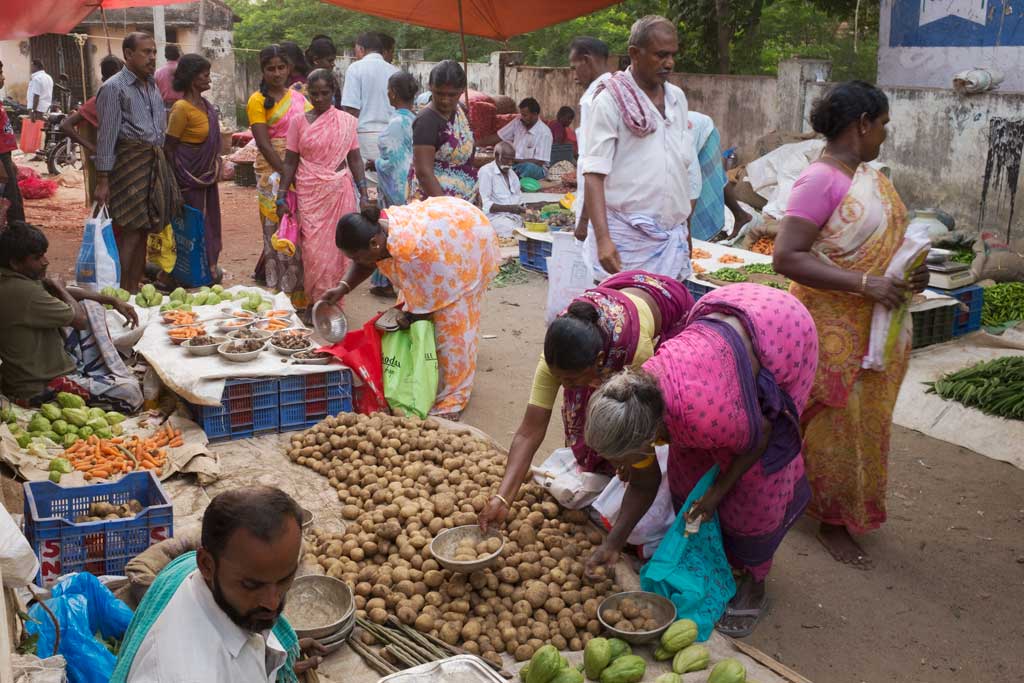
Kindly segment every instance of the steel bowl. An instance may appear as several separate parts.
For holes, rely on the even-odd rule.
[[[271,332],[273,334],[290,331],[297,329],[291,319],[283,317],[275,317],[277,318],[261,319],[253,324],[252,328],[258,330]],[[276,322],[277,323],[286,323],[285,327],[274,329],[270,328],[271,324]]]
[[[658,594],[642,591],[631,591],[613,594],[601,602],[598,609],[598,619],[603,628],[616,637],[633,644],[643,644],[658,640],[662,634],[676,619],[676,609],[674,604],[666,598]],[[631,598],[637,602],[643,607],[651,608],[654,613],[654,618],[659,624],[658,628],[648,631],[624,631],[616,628],[605,620],[604,615],[609,610],[618,609],[622,601],[627,598]]]
[[[227,320],[222,321],[217,324],[218,331],[222,333],[230,333],[242,329],[247,329],[260,319],[256,318],[251,319],[247,318],[232,318]]]
[[[307,341],[307,346],[303,348],[293,349],[286,348],[276,345],[271,338],[270,345],[275,352],[283,356],[290,356],[301,351],[313,350],[316,347],[312,343]]]
[[[342,341],[347,334],[348,326],[347,319],[340,306],[323,301],[319,301],[313,306],[312,317],[315,330],[323,339],[332,344]]]
[[[431,541],[430,548],[432,555],[442,566],[455,572],[468,573],[493,566],[502,552],[505,544],[505,538],[496,533],[485,534],[478,525],[466,525],[449,529],[442,532]],[[470,561],[458,561],[454,559],[456,549],[459,543],[467,538],[473,539],[474,544],[491,537],[499,537],[501,544],[497,551],[483,558]]]
[[[207,356],[216,355],[218,347],[228,341],[227,337],[219,336],[211,337],[216,341],[212,344],[197,346],[192,345],[194,338],[187,340],[181,344],[191,355],[198,356]]]
[[[345,582],[325,575],[304,575],[296,578],[290,588],[284,614],[300,639],[305,638],[320,638],[337,634],[345,628],[351,631],[351,623],[354,623],[355,607],[352,591]]]
[[[228,339],[234,340],[259,339],[265,341],[269,340],[272,336],[272,333],[264,330],[257,330],[250,327],[245,329],[245,333],[253,333],[259,335],[256,337],[241,336],[239,333],[243,330],[234,330],[226,335]]]
[[[305,508],[301,508],[302,517],[301,528],[304,532],[305,531],[310,528],[314,520],[314,514],[309,510]]]
[[[321,637],[318,640],[325,649],[328,655],[339,649],[347,641],[353,630],[355,625],[355,613],[353,612],[351,617],[345,622],[342,625],[336,633]]]
[[[253,351],[238,353],[229,352],[224,349],[238,340],[234,340],[224,343],[217,347],[217,351],[221,357],[228,361],[241,363],[251,361],[255,359],[265,350],[266,342],[258,349]]]

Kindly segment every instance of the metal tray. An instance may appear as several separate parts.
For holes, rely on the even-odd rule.
[[[458,655],[449,658],[407,669],[381,678],[378,683],[507,683],[493,671],[484,661],[474,655]]]

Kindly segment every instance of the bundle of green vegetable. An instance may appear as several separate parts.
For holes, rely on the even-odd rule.
[[[748,276],[743,272],[739,270],[731,268],[722,268],[712,272],[707,273],[707,277],[722,281],[734,283],[748,281]]]
[[[748,273],[752,273],[767,274],[771,275],[776,274],[771,263],[753,263],[743,266],[742,270]]]
[[[1009,356],[986,362],[979,363],[954,373],[949,374],[934,382],[926,383],[929,387],[928,393],[934,393],[947,400],[955,400],[967,406],[978,408],[984,413],[1010,419],[1024,419],[1024,356]]]
[[[982,325],[987,326],[999,326],[1011,321],[1024,320],[1024,283],[1016,282],[998,284],[985,288],[982,313]]]

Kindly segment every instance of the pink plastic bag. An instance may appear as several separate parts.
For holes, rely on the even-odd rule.
[[[27,117],[23,117],[19,143],[19,147],[23,153],[30,154],[36,152],[40,147],[44,122],[43,120],[33,121]]]
[[[285,199],[289,212],[280,220],[278,229],[273,236],[272,243],[275,250],[293,257],[299,243],[299,228],[297,216],[297,197],[295,191],[288,191]]]

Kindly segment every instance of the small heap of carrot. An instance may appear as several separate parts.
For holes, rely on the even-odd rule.
[[[173,428],[168,421],[152,435],[143,439],[136,435],[106,439],[102,439],[94,435],[79,441],[63,452],[63,457],[69,460],[74,469],[85,473],[85,480],[106,479],[112,476],[140,470],[151,470],[158,476],[162,474],[167,457],[167,449],[184,445],[181,431]]]
[[[188,311],[183,311],[171,310],[163,313],[164,321],[168,324],[180,325],[193,323],[198,319],[198,315],[194,312]]]
[[[289,328],[291,325],[287,320],[283,320],[279,318],[270,318],[260,325],[261,328],[275,332]]]

